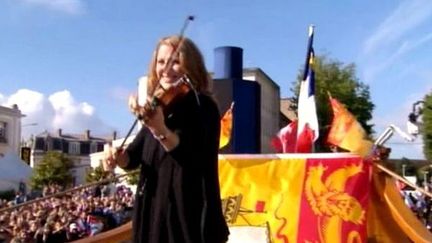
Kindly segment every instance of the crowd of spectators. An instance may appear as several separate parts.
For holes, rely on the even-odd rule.
[[[432,231],[432,202],[431,198],[418,191],[414,190],[401,190],[401,194],[406,204],[417,217],[425,226],[429,231]]]
[[[117,227],[130,220],[132,213],[133,203],[134,197],[131,189],[123,186],[115,187],[111,187],[108,185],[99,185],[94,187],[77,190],[64,195],[52,197],[42,200],[37,200],[33,203],[18,207],[12,210],[6,210],[0,213],[0,243],[4,242],[25,243],[48,243],[52,242],[55,243],[68,242],[94,235],[101,232]],[[18,193],[14,200],[8,201],[0,199],[0,209],[13,206],[27,201],[27,197],[21,193]],[[42,192],[43,196],[48,196],[59,192],[63,189],[55,184],[44,188]]]

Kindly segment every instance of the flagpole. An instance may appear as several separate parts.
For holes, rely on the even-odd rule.
[[[313,41],[315,25],[311,24],[309,27],[308,41],[307,50],[304,69],[303,76],[303,77],[302,81],[306,80],[309,68],[310,62],[309,64],[310,60],[311,50],[313,45]]]
[[[308,42],[306,56],[303,78],[300,83],[300,90],[298,98],[298,105],[297,109],[298,117],[298,126],[295,152],[307,152],[309,153],[315,150],[314,143],[319,136],[319,132],[318,121],[316,112],[315,97],[315,85],[314,74],[312,65],[314,56],[313,49],[314,25],[310,25],[309,28]]]

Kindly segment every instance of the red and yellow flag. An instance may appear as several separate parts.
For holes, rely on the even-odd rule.
[[[372,142],[366,139],[366,134],[364,130],[360,124],[352,114],[340,103],[335,99],[330,97],[330,101],[333,112],[333,119],[329,133],[327,138],[327,142],[362,156],[366,156],[370,153],[373,146]]]
[[[275,243],[304,242],[367,242],[366,213],[369,191],[370,177],[370,163],[355,155],[335,153],[327,154],[318,154],[268,155],[219,155],[219,173],[225,218],[230,225],[231,237],[237,237],[237,228],[264,227],[268,239]],[[241,237],[248,236],[244,233]]]
[[[219,149],[223,148],[224,147],[229,143],[231,137],[233,118],[233,112],[234,102],[232,102],[229,108],[224,114],[220,121],[221,124],[220,135]]]

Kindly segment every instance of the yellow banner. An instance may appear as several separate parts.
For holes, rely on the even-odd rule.
[[[368,168],[363,165],[362,159],[357,156],[342,154],[308,154],[301,156],[297,154],[293,156],[259,155],[220,155],[219,160],[219,174],[225,219],[233,230],[237,226],[249,226],[266,228],[267,236],[273,242],[352,242],[361,241],[366,232],[365,212],[368,190],[360,190],[362,195],[354,195],[355,187],[361,185],[364,189],[364,179],[368,180]],[[352,201],[349,205],[338,204],[335,200]],[[343,208],[336,210],[339,205]]]

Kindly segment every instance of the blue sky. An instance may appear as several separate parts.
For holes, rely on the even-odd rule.
[[[372,100],[376,107],[373,121],[376,132],[380,134],[390,123],[404,128],[412,104],[432,90],[432,58],[432,0],[408,0],[404,1],[386,0],[376,1],[368,0],[352,2],[340,1],[270,1],[236,0],[200,1],[196,0],[180,1],[169,0],[159,1],[125,0],[1,0],[0,5],[0,104],[7,105],[17,103],[27,117],[23,118],[23,125],[38,122],[37,126],[23,127],[23,134],[37,133],[46,129],[51,130],[62,127],[65,132],[81,132],[89,128],[97,134],[110,134],[114,129],[125,135],[133,120],[127,108],[127,96],[136,91],[138,77],[146,74],[149,58],[157,40],[161,37],[179,32],[187,15],[196,15],[196,20],[189,25],[186,35],[195,41],[203,52],[208,70],[213,71],[213,51],[216,47],[229,45],[244,48],[244,67],[259,67],[271,77],[280,87],[282,97],[292,96],[289,89],[304,61],[307,41],[308,25],[316,25],[314,46],[316,54],[325,54],[344,63],[355,63],[357,67],[357,78],[370,86]],[[387,144],[392,147],[392,157],[423,158],[420,138],[409,144],[396,135]]]

